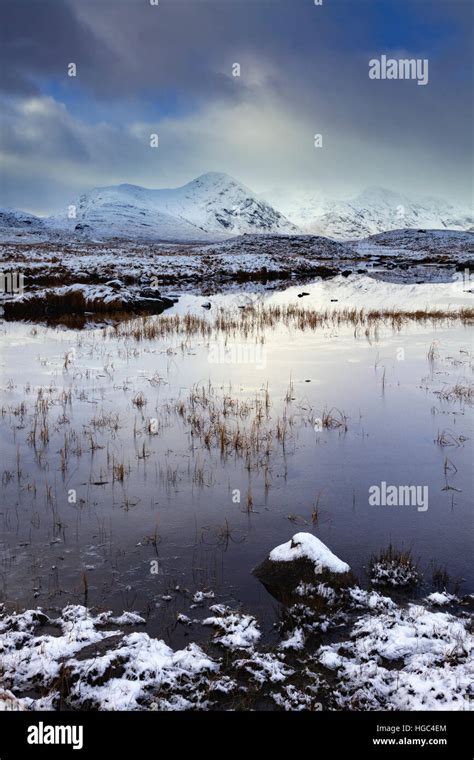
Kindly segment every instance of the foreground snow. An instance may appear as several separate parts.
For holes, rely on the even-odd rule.
[[[392,598],[354,586],[336,589],[325,583],[300,583],[294,591],[299,602],[287,607],[277,627],[279,642],[265,645],[260,624],[254,616],[221,604],[213,604],[200,620],[180,614],[177,619],[191,631],[195,625],[214,628],[215,634],[205,643],[192,642],[183,649],[174,650],[165,642],[135,628],[146,623],[138,613],[94,612],[81,605],[66,606],[57,618],[51,618],[39,609],[10,614],[0,607],[0,659],[1,663],[0,710],[98,709],[103,710],[172,710],[261,709],[308,710],[465,710],[469,708],[474,682],[473,637],[468,616],[462,611],[473,599],[460,600],[448,593],[432,593],[423,604],[398,605]],[[304,557],[342,574],[349,567],[314,536],[302,533],[270,553],[281,563]],[[189,598],[194,611],[213,600],[212,592],[198,592]],[[338,641],[324,642],[327,633],[337,629]],[[322,597],[325,602],[324,613],[317,603]]]
[[[318,655],[320,663],[335,673],[337,680],[334,695],[338,708],[413,710],[468,710],[472,704],[474,678],[473,637],[469,632],[467,622],[447,613],[434,613],[419,605],[410,604],[407,609],[395,608],[378,616],[364,615],[355,624],[348,640],[320,648]]]

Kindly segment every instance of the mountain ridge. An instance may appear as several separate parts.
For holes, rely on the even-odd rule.
[[[451,203],[441,198],[429,197],[413,200],[406,195],[380,186],[369,186],[352,198],[345,200],[329,200],[310,192],[296,194],[296,198],[289,197],[286,203],[278,200],[278,195],[267,194],[269,201],[275,196],[274,205],[293,220],[305,233],[321,235],[339,240],[362,239],[371,235],[402,228],[409,229],[423,228],[432,229],[449,229],[466,231],[473,227],[474,219],[471,211]]]
[[[472,230],[473,220],[471,212],[439,198],[429,197],[414,201],[407,196],[384,187],[370,186],[349,200],[329,200],[316,191],[290,193],[285,190],[258,195],[234,178],[222,172],[208,172],[176,188],[149,188],[129,183],[92,188],[61,213],[47,217],[40,217],[14,209],[0,209],[0,229],[3,233],[49,235],[56,237],[66,234],[77,238],[94,239],[120,238],[169,242],[203,243],[224,240],[245,234],[316,235],[339,241],[364,239],[372,235],[398,229],[449,229],[463,231]]]
[[[72,220],[65,214],[50,218],[45,222],[52,227],[106,234],[112,229],[116,235],[167,239],[202,240],[255,232],[288,233],[298,232],[298,228],[243,184],[223,173],[211,172],[200,176],[180,187],[169,189],[153,189],[127,183],[119,185],[94,188],[88,193],[81,195],[76,205],[76,217]]]

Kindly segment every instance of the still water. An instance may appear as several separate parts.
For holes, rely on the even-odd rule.
[[[314,330],[278,323],[254,335],[172,335],[140,341],[102,326],[80,331],[18,323],[1,324],[1,415],[0,595],[10,605],[51,609],[79,602],[106,609],[142,611],[147,615],[147,630],[178,642],[187,634],[176,622],[177,611],[188,612],[196,590],[213,590],[216,601],[242,605],[271,625],[278,605],[250,573],[272,548],[300,531],[312,531],[352,568],[364,586],[369,557],[390,544],[410,550],[424,576],[420,594],[431,590],[433,568],[446,568],[452,581],[461,581],[461,593],[473,592],[472,539],[472,405],[467,397],[448,393],[453,387],[472,387],[472,331],[458,322],[442,326],[412,323],[396,331],[386,324],[369,335],[349,324],[325,325]],[[369,504],[369,487],[382,484],[427,486],[428,508]],[[165,315],[195,313],[212,321],[217,305],[203,310],[204,299],[186,295]],[[223,447],[209,430],[216,413],[232,436]],[[236,310],[250,298],[237,293],[219,298],[218,305]]]

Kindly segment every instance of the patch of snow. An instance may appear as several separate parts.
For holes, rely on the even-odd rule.
[[[370,580],[374,585],[378,585],[403,588],[417,583],[420,579],[420,575],[414,566],[410,563],[402,563],[396,559],[383,559],[373,563],[370,568]]]
[[[0,689],[0,712],[7,711],[24,711],[28,709],[25,701],[16,697],[12,692],[7,689]]]
[[[364,608],[369,608],[373,610],[382,610],[396,607],[396,603],[390,598],[382,595],[375,591],[367,591],[358,587],[352,587],[347,590],[351,601],[355,607]]]
[[[192,600],[195,606],[204,603],[206,599],[214,598],[215,594],[212,590],[206,592],[204,591],[197,591],[193,596]]]
[[[95,625],[99,626],[111,624],[121,626],[143,624],[147,623],[146,622],[145,618],[134,612],[123,612],[120,616],[116,616],[109,612],[100,613],[95,619]]]
[[[152,696],[154,692],[166,689],[178,689],[182,685],[184,694],[189,695],[189,689],[184,688],[185,684],[195,680],[199,674],[217,672],[220,666],[208,657],[198,645],[191,643],[184,649],[175,652],[161,640],[153,639],[145,633],[133,633],[124,637],[119,645],[106,655],[83,660],[76,660],[71,662],[72,673],[82,674],[88,673],[87,679],[81,678],[74,683],[70,697],[72,703],[92,703],[105,710],[119,710],[140,709]],[[122,671],[120,677],[109,678],[104,684],[100,683],[104,673],[114,662],[118,663]],[[174,693],[172,697],[179,700],[172,708],[169,703],[167,709],[187,709],[191,704],[188,698],[185,705],[179,706],[182,695]]]
[[[238,669],[243,669],[250,673],[253,680],[262,685],[269,682],[274,683],[278,683],[283,681],[295,673],[294,669],[288,666],[276,655],[267,651],[266,653],[253,653],[251,657],[247,659],[241,659],[234,662],[234,667]]]
[[[451,603],[456,600],[456,596],[445,592],[434,592],[426,597],[426,601],[435,606],[443,606]]]
[[[318,711],[322,711],[322,704],[317,701],[317,695],[303,691],[291,684],[287,684],[282,687],[282,692],[273,693],[272,697],[276,704],[284,710],[298,712],[303,710]]]
[[[337,708],[364,709],[426,710],[468,710],[474,681],[473,636],[469,630],[469,621],[446,613],[432,612],[420,605],[409,604],[407,608],[399,607],[375,616],[370,613],[362,616],[354,625],[349,640],[321,647],[318,656],[320,663],[337,671],[338,684],[334,691],[334,697]]]
[[[53,709],[58,706],[60,698],[59,690],[62,667],[67,667],[70,689],[67,698],[69,707],[93,706],[106,710],[139,709],[148,704],[156,691],[171,691],[171,695],[162,694],[166,709],[177,709],[195,707],[200,698],[197,690],[194,702],[189,697],[189,683],[197,685],[206,674],[219,672],[219,664],[206,655],[198,645],[191,643],[184,650],[174,651],[162,641],[150,638],[146,633],[134,633],[124,636],[120,630],[99,631],[100,626],[119,621],[123,625],[142,623],[144,619],[134,613],[126,613],[115,618],[111,612],[95,616],[83,606],[69,605],[58,619],[51,620],[38,610],[3,616],[0,620],[0,652],[4,683],[12,690],[3,701],[5,706],[15,709],[13,703],[8,701],[14,692],[51,689],[50,694],[38,698],[26,697],[20,700],[20,709]],[[40,628],[46,623],[59,629],[57,635],[40,635]],[[96,645],[96,652],[90,656],[90,645]]]
[[[305,645],[305,636],[302,628],[297,626],[287,638],[280,643],[279,648],[283,650],[303,650]]]
[[[245,614],[232,610],[224,605],[220,604],[211,606],[210,611],[216,614],[202,621],[202,625],[210,625],[217,628],[222,632],[214,637],[214,641],[231,650],[238,649],[252,649],[261,636],[261,634],[256,620],[253,616]]]
[[[309,533],[302,532],[296,534],[287,542],[274,548],[269,555],[269,559],[276,562],[289,562],[300,559],[308,559],[314,564],[315,574],[319,574],[326,570],[335,573],[344,573],[349,572],[350,568],[348,564],[339,559],[327,546],[316,537]]]

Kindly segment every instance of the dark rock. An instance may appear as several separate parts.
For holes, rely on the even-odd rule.
[[[299,533],[294,535],[290,541],[274,549],[264,561],[253,570],[253,574],[257,577],[272,595],[284,603],[294,601],[295,591],[301,582],[314,585],[326,584],[335,591],[353,585],[355,579],[348,565],[335,556],[321,541],[311,534],[307,533]]]
[[[113,279],[106,282],[105,285],[112,288],[114,290],[119,290],[123,288],[124,284],[121,280],[117,279]]]
[[[131,307],[134,310],[143,310],[149,313],[158,314],[174,305],[175,301],[165,297],[138,297],[130,299],[127,305]]]
[[[147,298],[159,298],[161,294],[159,290],[155,288],[149,287],[151,286],[147,286],[140,289],[139,292],[140,297]]]

